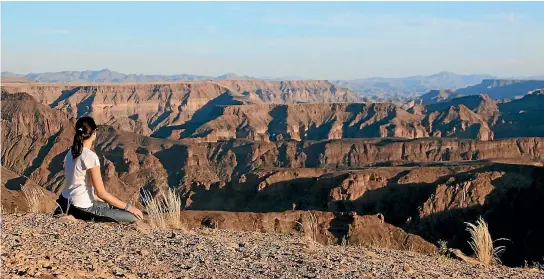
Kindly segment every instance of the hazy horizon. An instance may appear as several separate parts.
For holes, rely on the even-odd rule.
[[[93,72],[97,72],[106,70],[123,74],[128,75],[134,74],[135,75],[161,75],[163,74],[146,73],[122,72],[114,69],[104,68],[102,69],[93,69],[71,70],[50,71],[44,72],[30,72],[22,73],[4,70],[2,70],[2,74],[5,72],[20,75],[24,75],[49,73],[72,72],[83,72],[88,71]],[[473,75],[488,75],[485,73],[457,73],[445,70],[429,74],[413,74],[409,76],[400,76],[396,77],[388,76],[377,76],[361,77],[356,79],[388,78],[400,78],[398,79],[407,78],[421,76],[428,76],[440,74],[445,73],[451,73],[457,75],[464,75],[468,76]],[[204,75],[196,73],[180,73],[182,72],[174,74],[164,74],[164,76],[187,75],[204,76],[217,77],[219,76],[233,74],[239,77],[247,76],[253,78],[281,78],[286,76],[257,76],[245,75],[231,72],[225,73],[218,75]],[[492,76],[499,78],[511,78],[513,77],[499,76]],[[299,77],[303,79],[313,79],[301,76],[292,76],[295,77]],[[541,75],[531,75],[534,76],[543,76]]]
[[[164,2],[160,3],[140,2],[60,2],[56,3],[2,2],[2,70],[21,74],[66,71],[100,70],[105,68],[125,74],[150,74],[161,75],[190,74],[212,76],[234,73],[240,76],[265,77],[297,76],[302,78],[335,80],[380,77],[393,78],[435,74],[444,71],[460,74],[485,74],[501,77],[541,76],[544,60],[544,39],[539,35],[544,24],[541,14],[544,10],[544,3],[455,3],[451,2],[421,3],[316,2],[312,3],[288,2],[261,3],[253,2]]]

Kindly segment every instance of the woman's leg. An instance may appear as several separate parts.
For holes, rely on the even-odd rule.
[[[134,222],[138,219],[131,213],[120,209],[114,208],[108,204],[103,202],[94,201],[93,206],[89,208],[82,210],[99,217],[104,217],[111,220],[122,223],[130,223]]]

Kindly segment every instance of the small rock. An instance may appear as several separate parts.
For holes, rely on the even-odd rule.
[[[16,273],[21,276],[27,274],[28,268],[19,268]]]
[[[479,264],[480,264],[480,262],[473,258],[466,256],[463,252],[458,249],[453,249],[452,248],[448,249],[448,251],[450,254],[450,256],[455,257],[465,262],[476,265]]]
[[[118,268],[114,268],[112,271],[112,274],[118,277],[124,277],[125,274]]]
[[[51,262],[47,261],[43,261],[42,260],[41,265],[43,268],[47,268],[50,269],[52,267]]]
[[[76,218],[71,215],[66,215],[61,217],[60,217],[57,219],[61,222],[65,223],[69,222],[73,222],[75,223],[79,222]]]
[[[414,271],[409,265],[405,263],[403,266],[403,271],[407,273],[413,273]]]
[[[145,256],[149,255],[150,254],[149,251],[145,250],[139,250],[137,253],[140,255]]]

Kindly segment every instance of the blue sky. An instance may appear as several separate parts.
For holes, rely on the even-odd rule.
[[[21,73],[72,70],[95,70],[107,68],[125,73],[164,74],[190,73],[215,76],[230,72],[242,75],[279,77],[286,76],[325,79],[348,79],[378,76],[395,77],[434,73],[445,70],[463,74],[483,73],[501,76],[523,76],[544,74],[544,2],[526,2],[421,2],[417,3],[323,2],[166,2],[157,3],[148,2],[1,2],[2,70]]]

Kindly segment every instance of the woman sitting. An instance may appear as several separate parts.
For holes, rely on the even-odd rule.
[[[79,219],[121,222],[133,222],[144,217],[142,212],[128,202],[124,202],[107,192],[104,186],[101,175],[99,158],[91,149],[96,138],[96,132],[97,126],[92,117],[83,117],[77,120],[75,127],[76,131],[72,147],[68,152],[64,160],[65,180],[65,186],[57,201],[59,205],[55,213],[57,214],[62,213],[69,214]],[[98,198],[103,201],[95,200],[95,193]]]

